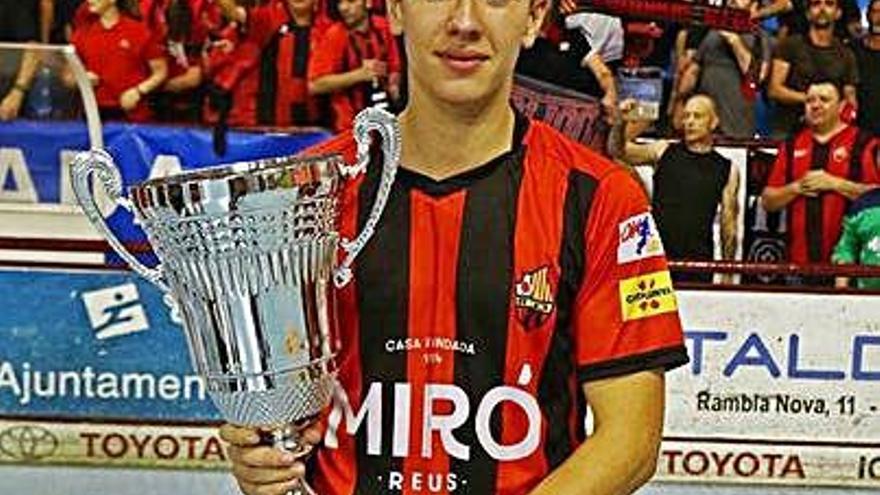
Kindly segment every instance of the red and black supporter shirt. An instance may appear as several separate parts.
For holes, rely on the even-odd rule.
[[[545,125],[518,117],[513,150],[476,169],[439,182],[411,171],[400,170],[377,230],[356,262],[354,282],[339,292],[340,390],[327,422],[327,434],[312,471],[315,490],[326,495],[417,493],[525,494],[563,462],[584,439],[584,382],[656,368],[670,369],[687,362],[676,301],[659,237],[642,191],[624,170]],[[365,222],[377,189],[381,167],[375,159],[365,175],[348,184],[341,198],[341,233],[351,238]],[[349,133],[314,151],[339,153],[353,164],[355,145]]]
[[[775,163],[768,178],[767,186],[782,187],[805,176],[810,170],[823,170],[830,174],[857,182],[868,183],[880,183],[876,162],[877,140],[873,139],[859,143],[859,129],[850,125],[823,144],[816,142],[808,129],[803,130],[787,143],[780,146]],[[843,195],[826,191],[815,198],[799,196],[788,206],[789,260],[796,263],[827,262],[840,235],[841,223],[849,202]]]
[[[313,125],[329,127],[329,103],[326,98],[310,97],[307,92],[309,53],[317,46],[329,23],[323,16],[317,16],[310,27],[295,26],[284,1],[274,0],[266,4],[248,9],[247,22],[243,34],[235,29],[227,29],[223,37],[235,46],[229,54],[222,50],[210,52],[205,64],[207,76],[215,84],[232,92],[232,107],[227,120],[230,125],[239,126],[268,125],[272,126]],[[212,122],[216,117],[209,115],[207,119]]]
[[[95,89],[98,106],[103,110],[117,111],[121,109],[119,100],[123,92],[135,86],[150,76],[149,61],[164,58],[164,51],[143,23],[122,14],[117,23],[106,29],[98,19],[85,22],[74,29],[71,41],[87,70],[96,74],[100,79]],[[136,108],[126,114],[126,119],[139,122],[150,120],[151,115],[145,99],[141,99]]]
[[[384,17],[370,16],[367,32],[350,31],[343,22],[334,23],[327,30],[318,48],[312,52],[310,59],[308,79],[314,81],[328,75],[345,73],[360,68],[364,60],[377,59],[387,63],[388,74],[399,74],[401,70],[401,61],[397,46],[387,21]],[[340,131],[350,129],[356,113],[371,105],[372,83],[361,83],[344,90],[335,92],[331,95],[334,129]]]

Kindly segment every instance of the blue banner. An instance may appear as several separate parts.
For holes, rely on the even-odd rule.
[[[230,132],[228,136],[228,148],[225,156],[219,156],[214,152],[211,132],[205,129],[110,123],[104,126],[105,147],[113,157],[126,187],[145,180],[155,171],[159,176],[171,171],[196,169],[214,165],[277,156],[291,155],[327,139],[331,135],[321,129],[283,134]],[[69,172],[62,161],[70,161],[77,151],[87,150],[89,146],[86,127],[83,122],[47,122],[16,121],[0,124],[0,200],[42,204],[52,204],[71,200],[72,193],[61,189],[70,185],[63,175]],[[133,225],[131,215],[120,207],[107,221],[123,242],[143,242],[145,238],[142,232]]]
[[[220,419],[200,380],[194,377],[182,327],[172,321],[159,290],[132,274],[111,272],[59,272],[16,270],[0,270],[0,299],[6,302],[0,319],[0,415],[48,416],[90,419],[101,418],[125,418],[162,421]]]

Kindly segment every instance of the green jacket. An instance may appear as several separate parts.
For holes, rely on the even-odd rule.
[[[880,266],[880,187],[867,192],[858,198],[851,206],[843,222],[842,233],[832,255],[832,262],[840,264],[855,264]],[[880,290],[880,278],[864,278],[858,280],[858,287]]]

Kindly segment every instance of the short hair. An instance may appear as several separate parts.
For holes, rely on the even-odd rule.
[[[703,99],[708,102],[710,109],[715,116],[719,117],[717,105],[714,99],[709,95],[705,93],[693,93],[686,99],[685,103],[694,99]]]
[[[834,87],[837,93],[838,97],[842,100],[844,96],[844,90],[843,92],[844,85],[842,81],[837,78],[833,78],[825,76],[818,75],[809,79],[807,83],[807,90],[810,86],[821,85],[830,85]],[[880,0],[874,0],[879,2]]]

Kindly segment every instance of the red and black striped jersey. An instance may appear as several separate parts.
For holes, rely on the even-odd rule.
[[[335,495],[406,493],[525,494],[565,460],[585,437],[582,382],[657,368],[671,368],[687,362],[676,303],[660,239],[642,191],[626,171],[547,126],[518,116],[512,150],[473,170],[439,182],[409,170],[400,170],[378,228],[356,263],[354,282],[339,292],[340,386],[311,475],[318,493]],[[378,186],[381,168],[377,162],[365,175],[347,185],[341,197],[340,232],[351,239],[366,219]],[[339,152],[352,164],[356,147],[349,133],[314,151]]]

